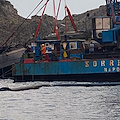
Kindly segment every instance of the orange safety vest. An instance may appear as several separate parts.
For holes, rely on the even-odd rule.
[[[41,54],[45,54],[46,52],[46,47],[44,45],[41,49]]]

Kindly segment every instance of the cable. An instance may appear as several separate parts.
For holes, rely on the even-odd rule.
[[[37,29],[35,33],[34,39],[36,39],[36,38],[38,34],[39,30],[42,20],[42,18],[46,9],[47,5],[49,1],[50,0],[47,0],[46,4],[45,2],[44,11],[43,9],[42,15],[39,22]]]
[[[65,34],[67,31],[67,13],[66,4],[66,0],[64,0],[65,4]]]
[[[4,46],[14,35],[16,32],[17,30],[18,32],[18,30],[24,23],[29,17],[37,8],[43,1],[44,0],[41,0],[39,3],[33,10],[27,17],[26,19],[25,17],[25,19],[16,29],[9,37],[0,47],[0,48]]]
[[[59,4],[57,14],[57,18],[59,13],[61,2],[61,0],[59,2]]]

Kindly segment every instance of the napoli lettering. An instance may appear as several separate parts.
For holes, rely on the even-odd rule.
[[[120,72],[120,67],[115,67],[117,68],[113,67],[111,68],[104,68],[104,72],[116,72],[114,71],[119,72]]]

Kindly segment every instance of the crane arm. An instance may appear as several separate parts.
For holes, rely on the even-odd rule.
[[[77,29],[72,16],[68,7],[66,5],[65,7],[67,12],[71,22],[73,27],[76,32],[77,30]]]
[[[44,13],[46,9],[47,3],[50,1],[48,0],[47,1],[45,4],[45,6],[41,17],[39,23],[35,34],[34,39],[36,39],[39,31],[42,20]]]

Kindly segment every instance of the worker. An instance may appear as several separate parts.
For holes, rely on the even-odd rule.
[[[41,53],[41,60],[45,60],[46,58],[46,48],[44,44],[42,44]]]
[[[94,51],[94,43],[92,41],[90,44],[89,53],[93,53]]]
[[[41,53],[41,54],[45,54],[46,52],[46,48],[44,44],[42,44]]]

